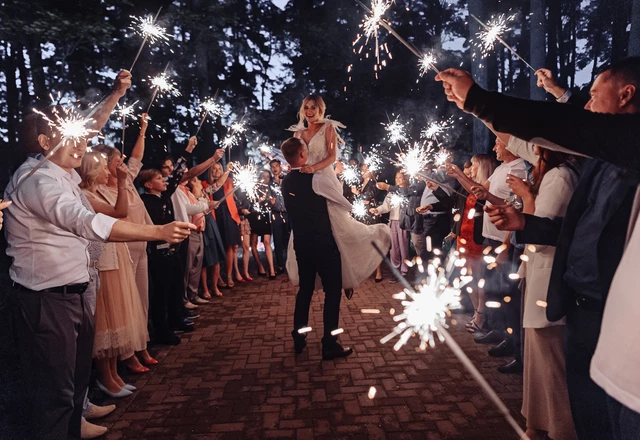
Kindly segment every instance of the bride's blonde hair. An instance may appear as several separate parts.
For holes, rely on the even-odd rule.
[[[303,99],[298,115],[299,121],[300,122],[304,123],[305,120],[304,107],[306,104],[312,101],[315,103],[319,110],[319,119],[323,119],[325,114],[326,109],[326,105],[324,101],[320,95],[315,94],[309,95]]]

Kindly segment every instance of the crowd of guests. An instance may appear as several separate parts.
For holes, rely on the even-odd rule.
[[[177,159],[167,158],[155,167],[143,167],[147,114],[141,116],[139,136],[127,161],[117,149],[100,144],[87,150],[86,141],[67,142],[30,177],[26,177],[57,144],[52,128],[39,113],[23,120],[24,144],[31,156],[14,174],[5,192],[12,199],[0,220],[6,234],[12,264],[14,331],[33,409],[32,427],[34,438],[97,438],[107,430],[88,421],[111,413],[115,406],[96,406],[88,400],[89,373],[95,360],[98,388],[112,399],[124,398],[137,391],[118,374],[118,361],[133,373],[143,374],[159,362],[148,353],[147,343],[179,345],[181,333],[193,332],[199,307],[239,283],[253,282],[248,265],[253,254],[256,274],[273,280],[285,270],[290,227],[280,188],[284,174],[283,164],[275,158],[259,175],[259,200],[251,200],[233,185],[233,164],[222,165],[223,150],[189,169],[197,140],[193,136]],[[544,131],[545,119],[519,120],[499,109],[525,104],[482,91],[460,71],[442,73],[448,98],[483,120],[496,136],[494,155],[476,154],[461,168],[450,161],[437,169],[424,171],[414,180],[399,170],[392,185],[379,181],[367,165],[352,158],[348,166],[359,167],[361,180],[354,185],[343,182],[343,195],[350,200],[362,200],[370,214],[359,219],[369,223],[387,221],[392,234],[391,262],[400,274],[409,277],[413,254],[426,263],[442,248],[453,248],[467,260],[466,268],[475,280],[466,290],[472,319],[465,325],[478,344],[492,344],[488,355],[510,359],[497,370],[506,374],[523,374],[523,413],[529,439],[636,439],[640,428],[640,390],[632,361],[640,359],[633,327],[617,337],[630,337],[630,343],[621,343],[610,328],[620,329],[618,316],[611,317],[611,308],[621,315],[639,304],[619,299],[634,289],[629,285],[613,287],[619,266],[629,271],[629,249],[636,251],[631,235],[639,207],[636,194],[639,180],[637,160],[625,161],[595,146],[582,148],[558,131]],[[593,84],[586,111],[606,114],[639,113],[640,58],[627,58],[604,70]],[[550,107],[565,124],[578,124],[585,115],[570,113],[580,98],[557,84],[547,69],[537,71],[538,83],[568,109]],[[122,71],[94,123],[98,131],[132,82],[129,72]],[[534,143],[526,124],[548,134],[546,142]],[[625,119],[619,129],[633,133],[633,120]],[[346,163],[337,161],[334,170],[341,179]],[[575,130],[571,132],[587,145],[595,143]],[[605,311],[610,289],[617,302]],[[379,266],[374,281],[383,282],[383,272]],[[609,357],[629,369],[608,365]],[[54,118],[55,108],[48,108],[43,114]],[[598,158],[586,158],[563,147]],[[259,252],[259,239],[264,249],[264,262]]]

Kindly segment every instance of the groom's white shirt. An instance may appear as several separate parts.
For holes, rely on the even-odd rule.
[[[332,180],[322,173],[318,173],[313,175],[312,184],[312,188],[315,193],[334,203],[338,206],[350,212],[352,210],[352,206],[342,193],[342,188],[338,188]],[[291,170],[300,170],[300,168],[291,168]]]

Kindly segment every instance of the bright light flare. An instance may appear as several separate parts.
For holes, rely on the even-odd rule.
[[[422,170],[426,168],[430,161],[431,145],[417,142],[405,152],[397,153],[397,166],[408,175],[412,178],[415,178]]]
[[[176,96],[181,96],[181,94],[177,88],[177,84],[169,78],[169,77],[166,73],[162,73],[154,77],[150,77],[149,80],[152,86],[157,89],[159,94]]]
[[[394,143],[403,142],[407,142],[408,137],[406,131],[406,123],[402,123],[396,118],[395,120],[387,124],[383,124],[387,133],[387,138],[389,142]]]
[[[360,173],[357,167],[352,165],[348,165],[344,167],[344,171],[340,175],[344,182],[349,186],[357,186],[360,182]]]
[[[389,196],[389,203],[392,208],[400,208],[406,206],[408,203],[408,198],[397,193],[394,193]]]
[[[366,204],[365,204],[363,200],[359,199],[356,199],[352,204],[352,209],[351,213],[354,218],[358,220],[363,220],[367,217],[368,213],[368,209]]]
[[[75,145],[77,142],[84,141],[100,132],[89,127],[95,120],[91,118],[86,118],[74,107],[61,107],[62,113],[59,110],[60,107],[53,107],[53,113],[54,119],[50,118],[43,113],[34,109],[34,112],[42,116],[43,118],[53,130],[53,136],[55,140],[59,135],[63,144],[72,143]]]
[[[120,118],[121,119],[135,119],[135,105],[140,101],[136,101],[132,104],[127,106],[127,105],[116,104],[116,113]]]
[[[430,70],[432,69],[437,72],[435,65],[437,61],[435,55],[430,52],[429,53],[423,54],[420,59],[418,64],[420,71],[420,77],[421,77]]]
[[[151,44],[158,42],[169,44],[169,35],[165,28],[157,25],[153,16],[140,17],[138,16],[131,16],[133,21],[130,27],[134,33],[143,36]]]
[[[258,188],[259,183],[258,174],[258,169],[250,162],[246,165],[242,165],[236,162],[233,165],[234,185],[240,188],[247,196],[250,200],[255,201],[259,199]]]
[[[447,150],[442,150],[437,153],[436,153],[434,158],[434,162],[437,167],[440,167],[444,165],[448,162],[450,158],[450,154]]]
[[[509,28],[508,23],[514,19],[516,15],[508,16],[501,14],[488,21],[486,29],[483,27],[477,34],[478,39],[476,43],[482,53],[482,57],[486,57],[494,48],[495,44]]]
[[[204,111],[205,112],[212,115],[221,116],[223,113],[223,109],[222,105],[218,104],[211,98],[208,98],[200,104],[200,106]]]

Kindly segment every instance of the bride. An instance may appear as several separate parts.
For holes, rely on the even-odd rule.
[[[382,259],[372,246],[373,241],[386,255],[391,245],[390,229],[385,224],[365,225],[351,218],[350,212],[340,205],[327,200],[328,210],[333,234],[341,255],[342,269],[342,289],[352,289],[357,287],[376,270]],[[346,128],[339,122],[324,118],[326,106],[320,95],[310,95],[303,100],[299,113],[299,123],[287,129],[294,132],[294,137],[301,139],[308,149],[307,165],[303,166],[300,171],[306,173],[313,173],[331,182],[342,194],[342,185],[335,175],[332,165],[336,160],[337,143],[341,140],[337,134],[336,128]],[[293,243],[293,232],[288,247],[287,271],[290,279],[294,285],[298,285],[298,268]]]

